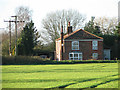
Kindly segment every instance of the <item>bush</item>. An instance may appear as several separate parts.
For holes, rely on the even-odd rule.
[[[15,57],[11,56],[12,57],[8,56],[3,56],[2,59],[2,64],[5,65],[24,65],[35,64],[39,64],[45,61],[46,60],[46,61],[49,60],[48,58],[47,60],[45,59],[43,59],[37,56],[19,56]]]
[[[29,65],[44,64],[76,64],[80,63],[78,64],[83,63],[117,63],[117,60],[81,60],[83,61],[79,60],[68,60],[58,61],[46,59],[43,59],[38,56],[19,56],[15,57],[11,56],[13,57],[7,56],[3,56],[2,59],[2,64],[5,65]]]

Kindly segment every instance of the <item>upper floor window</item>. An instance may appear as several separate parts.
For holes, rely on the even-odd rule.
[[[98,41],[92,41],[92,49],[94,50],[98,50]]]
[[[72,50],[79,50],[79,41],[72,41]]]

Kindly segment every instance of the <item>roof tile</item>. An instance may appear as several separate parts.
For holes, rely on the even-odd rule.
[[[103,38],[89,32],[81,29],[79,29],[75,31],[68,35],[69,34],[64,35],[64,39],[66,40],[71,39],[103,39]],[[59,38],[55,40],[60,40],[62,38]]]

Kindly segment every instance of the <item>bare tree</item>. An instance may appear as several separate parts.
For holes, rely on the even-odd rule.
[[[85,16],[84,16],[77,11],[75,10],[71,10],[71,9],[69,10],[64,10],[52,12],[47,14],[46,16],[47,17],[43,19],[42,22],[42,28],[43,28],[42,32],[43,30],[42,35],[42,39],[43,39],[47,42],[55,42],[55,38],[56,39],[60,37],[60,28],[62,24],[64,28],[63,31],[65,34],[67,31],[68,22],[70,22],[73,27],[73,31],[83,26],[85,19],[86,19]]]
[[[17,7],[15,11],[15,12],[18,17],[17,19],[20,21],[24,21],[26,22],[22,22],[18,23],[18,27],[17,27],[19,32],[17,33],[21,32],[22,29],[23,31],[23,27],[24,27],[26,23],[30,22],[32,19],[32,9],[31,11],[28,7],[22,6],[18,7]]]
[[[16,24],[19,24],[17,25],[18,31],[18,38],[20,35],[20,33],[23,28],[23,25],[24,27],[26,23],[30,21],[31,21],[32,17],[32,9],[31,11],[28,7],[20,6],[21,7],[17,7],[15,11],[16,15],[18,16],[18,20],[23,21],[25,21],[25,23],[21,23],[21,22]],[[3,32],[2,35],[2,54],[4,55],[8,55],[9,49],[9,33],[7,32]],[[15,32],[14,28],[15,29],[14,23],[10,23],[12,24],[11,27],[12,31],[11,36],[11,49],[13,52],[15,43],[15,37],[14,39],[15,35],[14,32]],[[8,27],[7,28],[8,30]]]
[[[111,34],[109,35],[114,34],[114,33],[116,29],[116,27],[118,24],[117,20],[118,22],[117,17],[110,17],[112,18],[108,17],[98,17],[100,18],[96,18],[95,21],[95,25],[101,26],[100,27],[100,31],[101,29],[102,34]]]

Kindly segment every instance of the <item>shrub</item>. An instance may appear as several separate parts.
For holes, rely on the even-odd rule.
[[[13,57],[7,56],[3,56],[2,59],[2,64],[5,65],[29,65],[44,64],[71,64],[86,63],[115,63],[120,62],[118,59],[118,61],[116,60],[81,60],[83,61],[79,60],[66,60],[58,61],[46,59],[43,59],[38,56],[19,56],[15,57],[11,56]]]

